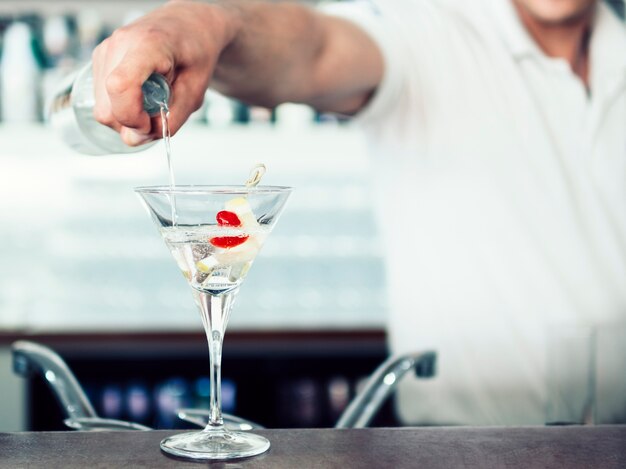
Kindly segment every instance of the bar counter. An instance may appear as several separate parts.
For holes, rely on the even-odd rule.
[[[286,469],[301,468],[478,468],[482,469],[497,468],[590,468],[614,469],[626,467],[626,426],[607,426],[529,427],[486,427],[374,428],[353,430],[315,429],[264,430],[257,432],[269,438],[272,445],[268,453],[253,458],[207,464],[211,467],[230,468]],[[151,431],[147,432],[110,432],[96,433],[62,432],[0,433],[0,468],[96,468],[129,467],[162,468],[193,467],[195,463],[171,458],[160,451],[159,442],[174,431]]]

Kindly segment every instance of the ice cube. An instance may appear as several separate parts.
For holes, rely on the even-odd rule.
[[[209,277],[209,273],[204,272],[200,271],[196,271],[195,276],[195,282],[199,284],[201,284]]]
[[[193,259],[194,263],[206,258],[207,258],[211,255],[212,249],[209,245],[205,244],[192,244],[192,251]]]
[[[201,272],[208,274],[210,274],[212,270],[220,264],[218,260],[213,256],[211,255],[196,262],[196,268]]]

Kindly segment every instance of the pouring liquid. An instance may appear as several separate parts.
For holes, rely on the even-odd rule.
[[[172,200],[171,206],[172,210],[171,214],[173,227],[177,225],[177,218],[175,198],[172,192],[175,186],[175,180],[172,162],[171,145],[171,135],[169,127],[169,122],[170,112],[167,103],[160,103],[160,113],[162,128],[162,137],[164,144],[168,168],[169,178],[170,196]]]

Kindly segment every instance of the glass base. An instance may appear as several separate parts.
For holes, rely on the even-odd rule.
[[[160,446],[163,451],[178,457],[199,460],[223,460],[249,457],[261,454],[269,449],[270,443],[266,438],[251,433],[235,432],[223,429],[212,429],[198,432],[191,432],[174,435],[161,441]]]

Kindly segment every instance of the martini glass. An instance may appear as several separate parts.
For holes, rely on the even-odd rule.
[[[223,338],[233,303],[241,285],[264,242],[275,224],[291,192],[289,187],[261,186],[256,187],[236,186],[156,186],[136,189],[189,285],[200,311],[208,342],[210,363],[210,420],[203,431],[178,434],[164,439],[160,445],[162,450],[175,456],[200,460],[222,460],[247,457],[261,454],[269,449],[270,443],[266,438],[251,433],[230,431],[224,427],[221,409],[221,359]]]

